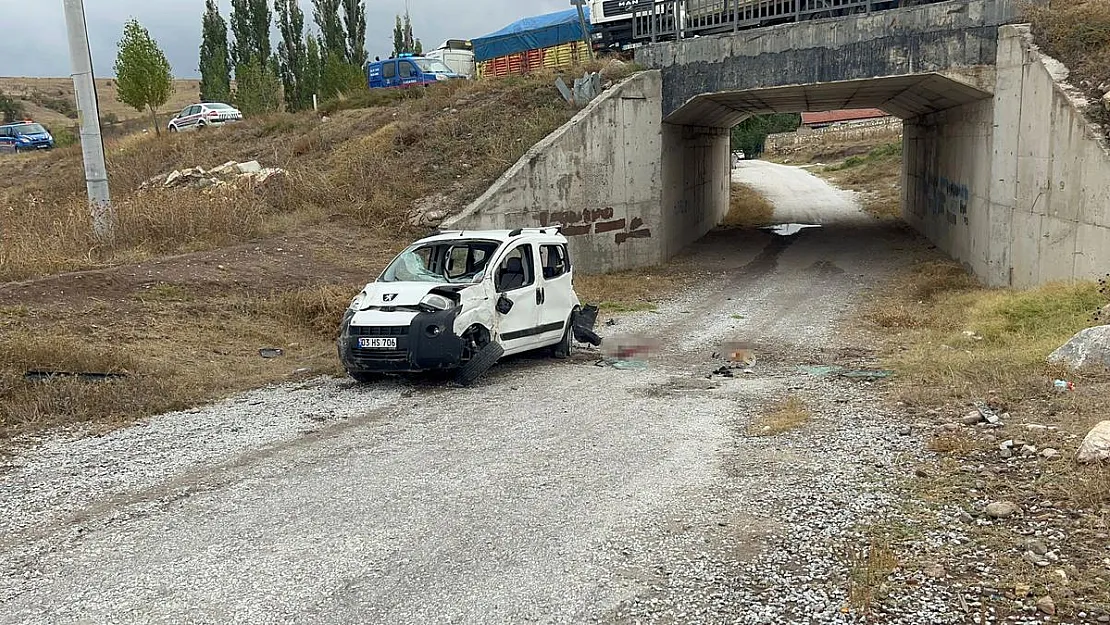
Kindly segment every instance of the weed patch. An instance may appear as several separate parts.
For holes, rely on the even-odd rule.
[[[812,414],[805,402],[797,396],[791,396],[770,406],[748,426],[747,433],[751,436],[773,436],[797,429],[806,424],[812,418]]]
[[[770,202],[751,186],[741,183],[731,183],[730,208],[721,225],[727,228],[744,227],[757,227],[769,225],[774,222],[774,208]]]

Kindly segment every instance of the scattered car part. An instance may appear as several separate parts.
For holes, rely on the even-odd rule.
[[[481,349],[457,371],[456,380],[460,385],[468,386],[474,382],[493,366],[504,354],[504,350],[499,343],[491,342]]]
[[[24,373],[24,379],[34,382],[48,381],[57,378],[77,378],[83,381],[89,381],[94,382],[121,379],[128,377],[128,374],[116,373],[90,372],[71,372],[49,371],[32,370]]]
[[[284,355],[284,350],[277,348],[264,348],[259,350],[259,353],[262,358],[271,359],[280,357]]]

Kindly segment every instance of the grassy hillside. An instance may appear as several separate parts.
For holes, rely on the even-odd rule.
[[[111,244],[94,241],[86,216],[81,158],[77,146],[52,152],[0,159],[0,175],[7,183],[0,191],[0,204],[8,209],[0,238],[0,281],[23,279],[65,271],[91,268],[160,254],[214,248],[261,236],[272,236],[328,220],[346,219],[360,226],[396,230],[407,225],[409,212],[416,199],[440,195],[443,208],[457,209],[480,193],[537,141],[570,118],[572,112],[545,77],[450,84],[410,94],[396,93],[368,108],[340,110],[325,120],[312,114],[278,114],[207,132],[202,141],[195,135],[129,138],[110,147],[107,157],[110,181],[120,226]],[[284,182],[256,190],[227,191],[217,194],[188,190],[136,192],[144,180],[172,170],[196,166],[212,168],[228,160],[253,160],[290,171]],[[361,104],[350,100],[339,107]]]
[[[22,103],[27,114],[31,118],[50,127],[69,127],[76,124],[76,107],[72,80],[68,77],[60,78],[0,77],[0,91]],[[148,117],[117,100],[116,83],[114,79],[97,79],[100,112],[102,119],[123,121]],[[163,114],[179,111],[189,104],[199,101],[200,80],[176,80],[175,84],[176,92],[162,109]]]

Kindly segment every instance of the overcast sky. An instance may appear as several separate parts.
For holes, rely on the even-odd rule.
[[[88,28],[96,75],[101,78],[111,76],[118,41],[126,20],[134,16],[149,30],[165,52],[177,77],[196,78],[204,0],[85,0]],[[71,74],[61,0],[0,0],[0,14],[5,25],[0,36],[0,76],[67,76]],[[569,0],[408,0],[415,33],[428,50],[451,38],[468,39],[492,32],[520,18],[571,8]],[[404,12],[405,0],[367,0],[367,46],[370,56],[387,56],[392,50],[392,32],[395,14]],[[310,0],[300,0],[308,23],[313,29]],[[219,0],[226,19],[230,10],[230,0]]]

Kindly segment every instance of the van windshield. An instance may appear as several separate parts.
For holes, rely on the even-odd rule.
[[[484,278],[487,265],[500,245],[500,242],[485,240],[451,240],[434,242],[412,246],[400,254],[387,268],[379,278],[379,282],[427,282],[449,284],[468,284],[480,282]]]
[[[439,60],[431,59],[413,59],[423,72],[432,73],[452,73],[452,70],[445,64]]]

